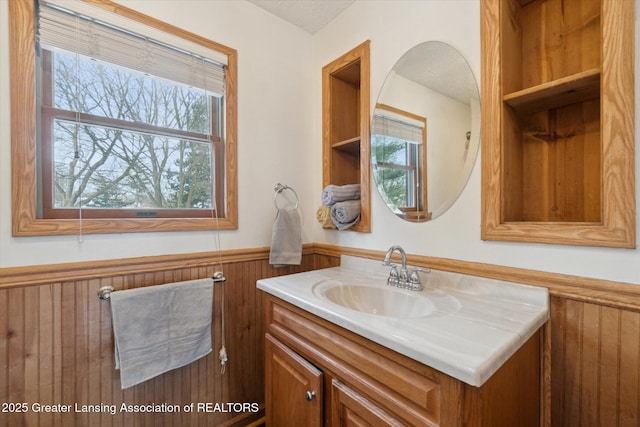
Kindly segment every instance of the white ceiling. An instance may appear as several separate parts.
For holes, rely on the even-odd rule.
[[[312,35],[323,28],[356,0],[247,0],[252,3],[285,20],[286,21],[299,27]]]
[[[464,57],[452,47],[447,44],[439,42],[429,42],[417,46],[405,53],[394,67],[397,74],[420,85],[431,89],[465,104],[469,104],[470,100],[478,98],[477,84],[470,68]]]
[[[413,49],[404,56],[394,68],[400,75],[421,85],[430,88],[464,103],[468,103],[471,97],[477,96],[477,89],[476,82],[469,78],[469,67],[461,56],[451,54],[450,50],[445,45],[443,49],[431,48],[428,53],[420,49]],[[247,0],[250,2],[294,25],[298,26],[307,32],[313,34],[322,29],[356,0]]]

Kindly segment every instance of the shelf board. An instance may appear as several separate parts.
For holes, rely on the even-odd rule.
[[[354,154],[360,154],[360,136],[348,139],[336,142],[331,145],[332,149],[337,149],[342,151]]]
[[[589,70],[536,86],[508,94],[503,96],[503,101],[515,111],[524,114],[551,109],[592,99],[597,99],[600,95],[600,77],[601,73],[599,68],[595,68]]]
[[[360,86],[361,73],[359,60],[348,65],[333,73],[332,76],[352,85],[358,87]]]

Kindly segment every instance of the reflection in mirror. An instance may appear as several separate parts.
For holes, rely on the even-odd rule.
[[[377,175],[377,184],[387,205],[399,212],[408,219],[421,220],[426,220],[430,214],[427,206],[426,141],[427,130],[426,125],[426,118],[383,104],[377,104],[372,121],[372,142],[374,165]]]
[[[470,67],[458,51],[446,43],[432,41],[423,43],[413,48],[400,58],[385,80],[372,117],[371,142],[372,163],[376,185],[387,206],[401,218],[415,222],[427,221],[442,214],[454,203],[466,184],[477,155],[480,138],[480,113],[478,88]]]

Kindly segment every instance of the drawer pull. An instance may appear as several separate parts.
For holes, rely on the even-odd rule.
[[[311,401],[315,398],[316,394],[316,392],[314,391],[306,391],[306,400]]]

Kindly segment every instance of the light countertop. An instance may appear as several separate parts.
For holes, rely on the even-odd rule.
[[[393,317],[361,312],[341,306],[321,296],[318,287],[331,283],[366,283],[388,288],[386,281],[389,270],[378,261],[343,255],[341,266],[259,280],[256,287],[324,319],[473,386],[480,386],[498,370],[549,318],[549,294],[546,288],[434,270],[429,273],[420,273],[424,287],[424,291],[402,291],[414,298],[426,298],[432,308],[429,314],[416,317]]]

